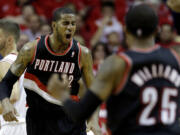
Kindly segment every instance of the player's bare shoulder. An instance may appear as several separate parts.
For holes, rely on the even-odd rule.
[[[91,51],[86,47],[82,45],[80,45],[81,49],[82,55],[83,56],[91,55]]]
[[[126,63],[124,59],[119,55],[115,54],[112,55],[107,58],[106,59],[101,67],[102,67],[101,70],[102,68],[102,72],[108,73],[113,75],[117,75],[123,73],[126,67]]]
[[[38,40],[33,40],[35,41],[29,42],[23,46],[23,47],[20,51],[18,55],[16,60],[11,67],[11,71],[16,75],[19,76],[23,73],[27,66],[32,60],[35,52],[37,43],[38,43]]]

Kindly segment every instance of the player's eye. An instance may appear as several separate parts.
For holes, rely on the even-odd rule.
[[[66,21],[62,23],[64,24],[62,25],[68,25],[70,23]]]
[[[72,26],[75,26],[77,24],[74,22],[72,22]]]

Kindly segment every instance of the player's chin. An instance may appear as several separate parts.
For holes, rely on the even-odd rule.
[[[65,44],[70,44],[70,43],[72,39],[73,38],[65,38],[64,41]]]

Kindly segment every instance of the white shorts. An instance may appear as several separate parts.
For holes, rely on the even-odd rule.
[[[26,130],[26,125],[25,121],[21,121],[17,122],[10,122],[3,125],[2,126],[0,130],[0,135],[27,135]]]

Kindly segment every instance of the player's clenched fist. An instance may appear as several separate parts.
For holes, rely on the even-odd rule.
[[[67,75],[64,74],[61,76],[61,80],[59,79],[59,75],[57,74],[53,74],[51,78],[49,79],[47,87],[49,94],[55,98],[61,101],[63,101],[69,97],[69,89],[68,87],[69,83]]]
[[[6,99],[3,99],[1,103],[2,105],[2,111],[3,117],[5,121],[18,121],[16,117],[17,113],[14,107],[10,102],[9,98],[4,98]]]

